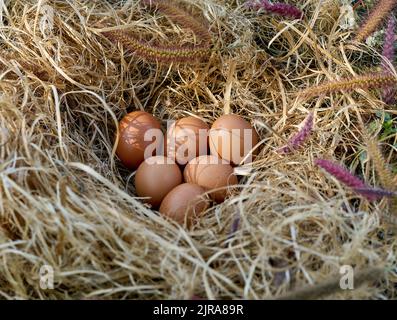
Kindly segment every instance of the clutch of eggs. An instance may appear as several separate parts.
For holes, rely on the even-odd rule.
[[[159,208],[159,212],[165,217],[189,226],[208,208],[210,198],[217,203],[222,203],[231,191],[230,187],[238,183],[233,166],[250,162],[257,152],[252,150],[259,141],[258,135],[249,122],[237,115],[224,115],[217,119],[210,128],[203,120],[192,116],[179,119],[172,124],[166,132],[165,137],[162,132],[160,122],[150,114],[142,111],[137,111],[127,114],[119,123],[119,139],[116,151],[117,156],[126,167],[133,170],[137,169],[135,176],[135,186],[137,195],[154,208]],[[185,166],[182,174],[182,166]]]

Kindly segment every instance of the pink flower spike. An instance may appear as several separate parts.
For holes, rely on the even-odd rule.
[[[366,190],[370,189],[362,180],[355,176],[346,169],[338,164],[332,162],[328,160],[322,159],[315,160],[315,165],[320,167],[333,176],[339,181],[345,185],[355,190]],[[367,192],[364,196],[362,191],[361,194],[370,201],[378,200],[379,196],[375,196]]]
[[[230,232],[228,238],[229,239],[231,239],[235,234],[238,230],[240,225],[240,215],[237,213],[236,213],[232,223]]]
[[[396,197],[397,195],[397,193],[395,192],[390,191],[376,188],[370,187],[366,187],[368,188],[358,188],[354,189],[354,191],[368,198],[372,198],[375,200],[377,200],[386,197]]]
[[[304,121],[304,123],[302,127],[294,136],[290,138],[286,146],[283,147],[278,150],[279,153],[281,153],[285,154],[300,148],[310,135],[312,133],[313,127],[313,113],[310,113]]]
[[[303,16],[303,12],[296,7],[292,5],[283,3],[272,3],[267,0],[261,0],[259,3],[255,1],[248,1],[247,4],[250,8],[257,9],[257,10],[262,8],[263,9],[269,13],[275,14],[286,18],[301,19]]]
[[[352,174],[346,169],[338,164],[332,162],[328,160],[322,159],[316,159],[315,161],[315,165],[319,166],[330,174],[332,175],[338,180],[347,186],[354,189],[366,188],[367,187],[365,183],[360,179]]]

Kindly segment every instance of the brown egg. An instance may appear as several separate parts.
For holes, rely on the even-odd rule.
[[[179,185],[170,191],[163,200],[159,209],[160,213],[169,218],[170,218],[183,225],[185,222],[189,227],[193,221],[199,217],[201,213],[207,209],[209,205],[209,200],[204,196],[205,190],[197,184],[185,183],[180,185]]]
[[[161,156],[155,156],[145,160],[139,167],[135,176],[135,184],[137,195],[141,197],[150,197],[144,200],[154,207],[158,207],[163,199],[173,188],[182,183],[182,174],[177,164],[171,159]]]
[[[243,163],[248,163],[252,162],[253,155],[257,154],[257,148],[252,154],[251,151],[259,141],[259,138],[257,133],[250,123],[245,120],[241,117],[237,115],[228,114],[222,116],[215,121],[212,126],[209,133],[209,143],[211,154],[215,155],[230,162],[235,165],[239,165],[246,156],[249,155]]]
[[[135,169],[142,163],[144,159],[156,154],[155,149],[160,148],[163,142],[163,136],[160,123],[150,114],[142,111],[135,111],[128,114],[120,121],[119,128],[120,133],[119,140],[116,151],[117,156],[125,166],[131,169]],[[145,138],[145,134],[150,135]]]
[[[208,154],[208,133],[209,127],[205,122],[195,117],[190,116],[178,120],[169,127],[166,138],[167,144],[167,156],[177,161],[180,165],[184,165],[194,158],[200,155]]]
[[[223,188],[209,193],[212,199],[219,203],[223,201],[229,192],[227,187],[238,183],[237,177],[233,173],[233,169],[226,161],[211,155],[203,155],[190,161],[185,168],[184,173],[185,182],[198,184],[209,191],[213,189]]]

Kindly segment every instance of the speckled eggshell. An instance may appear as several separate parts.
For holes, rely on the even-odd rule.
[[[163,199],[173,188],[182,183],[182,174],[177,164],[171,159],[161,156],[155,156],[145,160],[139,167],[135,176],[135,182],[136,192],[139,197],[150,197],[144,200],[155,208],[160,205]]]
[[[209,199],[204,195],[205,189],[196,184],[184,183],[179,185],[170,191],[163,200],[159,210],[161,214],[168,218],[172,219],[182,225],[186,223],[188,227],[209,207]]]
[[[259,140],[258,134],[257,133],[250,123],[238,115],[229,114],[227,115],[223,115],[214,122],[209,132],[209,143],[211,154],[219,157],[229,162],[233,165],[239,165],[248,153],[250,155],[251,150],[255,147]],[[252,154],[253,156],[247,158],[253,158],[254,155],[257,154],[257,148]],[[249,163],[251,159],[247,159],[243,163]],[[247,129],[247,136],[245,136],[244,129]]]
[[[198,156],[208,154],[208,135],[209,127],[205,122],[198,118],[190,116],[175,121],[169,128],[166,135],[167,147],[167,156],[173,159],[175,159],[178,164],[183,165],[187,164],[189,161]]]
[[[156,148],[163,144],[164,137],[162,136],[160,123],[149,113],[141,111],[135,111],[128,114],[120,121],[119,128],[119,139],[116,151],[117,155],[126,168],[135,169],[144,161],[145,153],[145,149],[154,142]],[[145,142],[145,133],[151,129],[156,129],[161,139],[152,138]],[[155,151],[150,153],[150,156],[155,155]]]
[[[211,192],[209,194],[213,200],[219,203],[223,202],[229,191],[229,186],[234,185],[238,183],[237,177],[233,173],[233,169],[227,162],[212,155],[204,155],[191,160],[184,169],[184,178],[186,182],[200,185],[208,191],[219,188],[221,189]]]

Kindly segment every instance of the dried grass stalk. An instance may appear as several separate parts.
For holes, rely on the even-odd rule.
[[[321,84],[317,86],[310,87],[300,92],[299,96],[303,98],[308,98],[310,97],[323,95],[331,93],[336,93],[340,91],[351,91],[357,89],[366,89],[391,87],[395,87],[397,83],[397,80],[394,76],[381,74],[373,74],[371,75],[367,75],[359,76],[354,78],[346,79],[342,79],[338,81],[334,81]]]
[[[122,43],[126,48],[131,50],[141,57],[152,62],[173,63],[171,62],[180,63],[195,62],[196,60],[204,58],[209,55],[209,50],[207,46],[188,46],[180,47],[176,46],[172,47],[165,47],[149,45],[146,43],[135,38],[133,34],[122,31],[113,31],[102,33],[112,41]]]
[[[391,172],[387,165],[387,163],[382,154],[380,150],[377,142],[375,139],[371,138],[368,143],[368,154],[372,160],[373,164],[381,182],[382,186],[388,190],[396,190],[396,185],[393,180],[394,180],[394,176]]]
[[[356,35],[355,40],[361,42],[374,32],[381,22],[385,21],[392,11],[395,6],[397,2],[396,0],[379,0],[375,7],[373,8],[368,17],[365,21],[359,28]]]
[[[119,42],[127,48],[148,61],[166,63],[191,63],[209,56],[210,50],[209,50],[211,38],[209,31],[195,18],[187,12],[178,7],[177,1],[156,1],[148,0],[144,2],[156,4],[159,10],[166,14],[170,19],[184,27],[191,29],[195,34],[199,41],[199,45],[185,45],[181,46],[177,45],[172,46],[150,45],[145,42],[138,39],[133,33],[122,30],[104,32],[103,35],[113,42]]]
[[[313,128],[313,113],[310,113],[305,120],[300,130],[288,140],[287,145],[277,150],[281,153],[285,154],[297,149],[303,146],[303,144],[309,137],[312,132]]]

